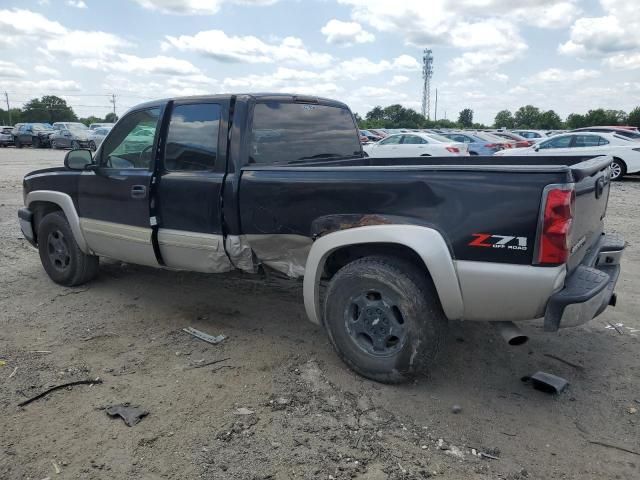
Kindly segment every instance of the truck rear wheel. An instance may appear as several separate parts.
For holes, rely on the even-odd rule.
[[[75,240],[67,219],[62,212],[54,212],[45,216],[41,221],[38,227],[38,248],[42,264],[49,277],[56,283],[70,287],[80,285],[89,281],[98,274],[99,258],[82,252]]]
[[[330,340],[342,360],[351,368],[362,376],[382,383],[398,383],[409,380],[433,362],[443,342],[447,326],[447,321],[432,283],[425,273],[407,261],[391,257],[379,256],[370,256],[351,262],[336,273],[329,285],[324,304],[324,320]]]

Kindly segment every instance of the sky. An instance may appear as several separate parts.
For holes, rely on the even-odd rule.
[[[113,109],[112,93],[118,115],[140,102],[164,97],[219,93],[284,92],[318,95],[343,101],[362,116],[374,106],[398,103],[420,111],[422,94],[422,49],[431,48],[434,57],[432,87],[431,117],[457,119],[460,109],[472,108],[475,121],[491,124],[497,111],[532,104],[544,110],[553,109],[564,118],[570,113],[584,113],[594,107],[629,111],[640,104],[640,9],[636,0],[197,0],[1,0],[0,5],[0,92],[7,92],[12,107],[47,93],[64,97],[79,116],[104,115]],[[438,93],[437,113],[435,109],[435,89]]]

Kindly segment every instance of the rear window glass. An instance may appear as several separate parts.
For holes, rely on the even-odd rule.
[[[309,104],[269,102],[256,104],[254,109],[249,158],[249,164],[271,164],[308,161],[318,159],[346,158],[360,155],[361,149],[358,133],[351,113],[346,108]]]

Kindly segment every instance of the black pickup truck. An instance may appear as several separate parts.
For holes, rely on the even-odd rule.
[[[163,100],[136,106],[115,125],[93,157],[89,149],[68,152],[64,167],[35,171],[24,178],[24,207],[18,211],[23,235],[38,249],[45,271],[57,283],[71,287],[89,281],[97,274],[99,256],[156,267],[214,273],[274,269],[293,277],[303,277],[304,306],[311,321],[324,326],[338,354],[356,372],[382,382],[399,382],[430,365],[439,349],[449,319],[494,322],[513,344],[522,339],[513,321],[542,318],[547,331],[588,322],[615,301],[614,291],[625,241],[602,230],[610,188],[610,157],[497,157],[380,159],[363,155],[354,116],[344,103],[319,98],[277,94],[204,96]]]

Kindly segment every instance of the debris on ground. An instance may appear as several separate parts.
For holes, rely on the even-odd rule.
[[[459,405],[453,405],[451,408],[451,412],[454,414],[458,414],[462,412],[462,407]]]
[[[628,413],[631,414],[636,414],[638,410],[637,408],[633,407],[629,407],[627,410]]]
[[[6,365],[6,361],[2,360],[0,360],[0,367],[4,367]]]
[[[531,380],[533,387],[538,390],[548,393],[555,393],[557,394],[563,391],[568,385],[568,381],[561,377],[541,371],[539,371],[530,377],[525,377],[526,380]]]
[[[600,441],[596,440],[589,440],[589,443],[592,444],[614,449],[632,454],[640,456],[640,452],[629,449],[625,447],[623,447],[613,444]]]
[[[61,473],[61,469],[60,468],[55,461],[52,460],[52,464],[54,468],[56,474],[60,474]]]
[[[102,379],[97,378],[93,380],[83,380],[71,382],[54,386],[43,392],[22,402],[18,404],[18,407],[23,407],[45,396],[54,391],[68,387],[79,385],[86,385],[103,384]]]
[[[12,378],[16,373],[18,369],[17,365],[12,372],[8,377],[8,379]]]
[[[201,368],[209,366],[220,363],[226,361],[230,359],[229,357],[226,358],[220,359],[207,362],[204,362],[204,360],[205,359],[197,361],[191,363],[194,363],[188,368]]]
[[[251,415],[255,413],[255,412],[247,408],[243,407],[239,408],[234,411],[234,414],[239,415]]]
[[[545,353],[544,356],[554,359],[560,362],[570,366],[578,370],[583,371],[584,371],[584,367],[581,365],[562,358],[556,355],[548,353]]]
[[[192,327],[188,327],[181,330],[199,339],[211,344],[215,345],[220,343],[225,340],[226,337],[223,335],[213,336],[196,329]]]
[[[132,406],[127,403],[110,406],[105,409],[107,415],[114,417],[118,416],[122,418],[127,426],[132,427],[139,423],[143,417],[147,416],[149,412],[137,406]]]
[[[607,329],[614,329],[617,333],[621,335],[624,333],[622,329],[623,326],[624,328],[624,324],[620,323],[617,323],[615,324],[611,322],[607,322],[608,325],[604,327]]]

